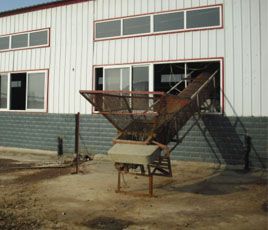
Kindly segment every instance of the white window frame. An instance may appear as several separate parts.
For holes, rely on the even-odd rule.
[[[184,32],[200,30],[208,30],[222,28],[223,26],[222,17],[223,19],[223,5],[221,4],[217,4],[219,5],[204,6],[192,8],[183,9],[166,11],[161,12],[151,13],[139,15],[127,16],[120,18],[108,19],[102,20],[98,20],[94,22],[94,30],[96,31],[96,25],[99,23],[120,20],[121,22],[121,32],[120,36],[107,37],[99,38],[96,37],[96,33],[95,31],[94,40],[95,41],[110,40],[123,38],[136,37],[151,35],[164,34],[166,34],[178,32]],[[210,9],[213,8],[218,8],[219,10],[219,25],[205,27],[187,28],[187,12],[190,11],[201,10],[206,9]],[[154,16],[157,15],[173,13],[180,13],[178,12],[183,12],[184,18],[184,28],[180,29],[170,30],[160,31],[154,32]],[[143,17],[147,17],[145,16],[150,16],[150,32],[146,33],[142,33],[123,35],[123,20],[125,19],[129,19]]]
[[[17,50],[24,49],[29,47],[29,33],[25,33],[26,32],[22,33],[19,33],[10,35],[10,48],[8,49],[13,50]],[[27,46],[20,47],[14,48],[12,48],[12,37],[15,36],[21,35],[25,35],[26,34],[28,35],[27,40]]]
[[[151,15],[149,14],[147,15],[134,16],[123,18],[121,20],[122,27],[121,36],[124,37],[135,36],[151,34],[152,32],[152,28],[151,24],[153,19],[152,14]],[[150,25],[149,32],[145,33],[137,33],[124,35],[123,32],[124,32],[123,29],[123,21],[126,20],[140,18],[142,18],[145,17],[143,18],[148,17],[150,18]]]
[[[50,42],[50,29],[48,28],[44,28],[46,29],[41,29],[35,30],[24,32],[15,33],[6,35],[0,35],[0,37],[9,37],[9,48],[7,49],[0,50],[0,54],[1,52],[14,51],[18,50],[29,49],[40,48],[49,46]],[[47,43],[45,44],[33,46],[30,46],[30,34],[33,33],[37,32],[41,32],[43,31],[47,31]],[[22,34],[28,34],[27,46],[22,47],[12,48],[12,36],[20,35],[24,35]]]
[[[115,19],[113,20],[108,20],[97,22],[94,23],[94,31],[95,29],[94,39],[97,40],[108,39],[106,38],[111,39],[123,36],[122,33],[123,35],[123,21],[120,19]],[[97,24],[100,23],[110,22],[111,21],[120,21],[120,35],[107,37],[98,38],[96,37],[97,31]]]
[[[30,71],[24,71],[8,72],[0,73],[1,74],[6,75],[8,76],[8,80],[7,99],[7,108],[1,109],[0,107],[0,113],[1,111],[18,112],[46,112],[48,108],[47,109],[48,94],[47,96],[48,82],[48,70],[40,70],[34,71],[36,70],[32,70]],[[27,109],[28,100],[27,102],[28,96],[28,75],[31,73],[44,73],[45,82],[44,85],[44,108],[42,109]],[[11,81],[11,74],[15,74],[18,73],[26,73],[26,86],[25,105],[25,110],[11,110],[10,107],[10,93],[11,89],[10,85]]]
[[[0,36],[0,38],[3,38],[8,37],[9,41],[9,47],[5,49],[1,49],[0,52],[0,53],[6,51],[8,51],[10,49],[11,45],[11,36],[9,35],[3,35],[5,36]]]
[[[106,71],[104,70],[111,69],[116,69],[129,68],[129,86],[130,86],[129,88],[130,92],[132,88],[131,84],[132,72],[131,65],[119,65],[115,66],[107,66],[103,67],[103,91],[107,90],[105,88],[105,84],[106,78],[105,73]],[[120,91],[122,88],[122,75],[120,75]]]
[[[222,114],[224,110],[223,106],[224,106],[223,100],[222,100],[224,96],[224,92],[222,92],[224,88],[222,79],[223,77],[223,67],[224,69],[223,63],[223,59],[219,58],[215,58],[211,59],[200,59],[194,60],[196,59],[190,60],[183,60],[175,61],[177,60],[171,61],[162,61],[151,63],[150,62],[146,63],[139,64],[138,62],[137,64],[117,65],[103,66],[99,65],[94,67],[95,69],[98,68],[103,68],[103,73],[105,73],[105,69],[119,68],[123,68],[130,67],[131,71],[130,72],[131,76],[130,79],[131,91],[132,89],[132,67],[136,67],[134,66],[141,67],[148,66],[149,68],[149,92],[154,92],[154,65],[159,64],[180,63],[184,63],[185,65],[185,74],[187,74],[188,70],[188,68],[187,63],[200,62],[212,62],[214,61],[219,62],[220,66],[220,105],[221,111],[219,112],[214,112],[211,114]],[[98,113],[98,111],[96,111],[94,105],[93,107],[93,111],[94,113]],[[187,81],[185,81],[185,86],[187,86]],[[95,79],[95,74],[94,77]],[[95,90],[95,85],[94,88]]]
[[[199,8],[189,9],[185,10],[184,20],[185,22],[185,29],[183,30],[187,31],[198,30],[203,29],[201,30],[210,29],[221,27],[223,26],[222,23],[222,6],[207,6],[209,7]],[[212,8],[218,8],[219,10],[219,25],[204,27],[187,28],[187,12],[190,11],[196,11],[210,9]]]
[[[49,37],[50,37],[49,33],[50,33],[49,29],[43,29],[41,30],[33,31],[29,32],[28,41],[28,48],[35,48],[47,46],[49,45]],[[45,44],[40,45],[30,46],[30,35],[31,33],[40,32],[44,32],[42,31],[47,31],[47,43]]]
[[[131,65],[131,69],[135,68],[136,67],[148,67],[148,75],[149,73],[148,78],[148,85],[149,83],[148,88],[149,92],[150,90],[150,66],[152,65],[148,64],[133,64],[135,65]],[[132,69],[131,72],[131,91],[133,90],[133,86],[132,84],[133,80]]]

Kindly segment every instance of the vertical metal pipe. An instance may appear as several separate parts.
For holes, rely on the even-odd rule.
[[[249,171],[250,169],[249,160],[249,156],[251,149],[251,137],[246,134],[244,137],[244,146],[245,154],[244,159],[245,163],[244,168],[245,171]]]
[[[76,161],[76,172],[78,175],[79,171],[79,157],[80,159],[79,152],[79,143],[80,127],[80,113],[78,112],[75,117],[75,121],[76,125],[75,128],[75,145]]]
[[[121,186],[121,173],[119,169],[118,171],[118,178],[117,191],[115,192],[120,192]]]
[[[152,198],[153,194],[153,175],[149,175],[149,194]]]
[[[58,149],[57,153],[58,151],[58,156],[62,156],[63,154],[63,138],[59,137],[58,138]]]

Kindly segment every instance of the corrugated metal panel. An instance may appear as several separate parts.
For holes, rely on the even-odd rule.
[[[98,0],[94,2],[87,2],[47,9],[0,18],[0,35],[49,27],[51,31],[51,48],[33,49],[0,53],[0,71],[9,71],[43,69],[49,69],[50,78],[49,91],[49,113],[72,113],[80,111],[84,113],[89,111],[89,106],[78,94],[78,89],[90,89],[92,85],[92,64],[114,64],[138,62],[147,62],[163,60],[188,59],[194,59],[216,57],[224,57],[225,87],[225,110],[227,115],[252,116],[268,116],[268,107],[265,100],[268,96],[268,82],[267,78],[268,66],[266,62],[268,58],[268,29],[268,4],[267,0]],[[224,29],[191,32],[105,41],[93,43],[93,19],[97,20],[139,14],[192,7],[203,6],[224,3]]]
[[[191,32],[163,35],[131,38],[107,41],[101,41],[95,42],[95,52],[94,65],[129,63],[158,61],[180,59],[193,59],[217,57],[224,57],[225,87],[225,111],[227,115],[252,116],[268,116],[267,106],[264,102],[264,98],[268,97],[267,91],[268,85],[265,76],[267,72],[267,65],[264,64],[264,60],[267,60],[267,23],[267,0],[261,0],[175,0],[149,0],[137,1],[116,0],[116,4],[121,10],[111,12],[107,11],[110,0],[101,0],[95,2],[96,9],[95,14],[95,20],[109,19],[111,14],[115,17],[121,17],[161,11],[218,4],[224,4],[224,29]],[[108,50],[109,55],[106,54]]]
[[[0,35],[39,29],[44,28],[51,28],[51,47],[5,52],[0,53],[0,72],[7,71],[34,70],[37,69],[49,69],[49,96],[48,111],[51,113],[74,113],[79,111],[83,113],[90,113],[90,105],[83,100],[79,94],[79,90],[91,88],[92,84],[92,65],[93,47],[92,43],[93,29],[92,25],[93,19],[93,2],[86,2],[75,4],[54,8],[6,17],[0,19]]]

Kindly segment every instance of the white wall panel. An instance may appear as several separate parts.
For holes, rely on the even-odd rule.
[[[268,116],[268,107],[265,100],[268,96],[268,80],[267,75],[268,67],[266,63],[268,59],[268,4],[267,0],[97,0],[93,2],[86,2],[5,17],[0,18],[0,35],[44,28],[51,28],[50,47],[8,52],[0,52],[0,72],[7,71],[15,71],[37,69],[49,69],[49,113],[74,113],[79,111],[84,113],[89,111],[90,106],[78,93],[79,89],[90,89],[92,85],[92,65],[98,65],[175,60],[224,57],[224,65],[225,111],[227,115],[260,116]],[[148,36],[141,37],[93,42],[93,20],[99,20],[117,17],[131,16],[140,14],[192,7],[203,6],[220,3],[224,4],[224,25],[223,29]]]
[[[177,34],[177,59],[185,59],[185,44],[184,46],[185,42],[185,33],[181,33]]]
[[[255,78],[259,78],[261,76],[260,80],[261,82],[261,111],[261,115],[263,115],[268,116],[268,107],[267,103],[268,93],[268,76],[267,78],[268,68],[267,62],[268,58],[268,27],[268,4],[267,0],[261,0],[257,2],[251,3],[253,4],[251,5],[256,4],[260,1],[260,7],[259,5],[260,13],[260,32],[261,36],[258,42],[261,41],[261,52],[257,54],[262,56],[261,57],[261,73],[259,77],[257,70],[255,73]],[[254,84],[254,96],[258,94],[258,90],[259,88],[257,83],[255,86]],[[256,41],[254,40],[251,42],[253,43]],[[258,61],[258,55],[257,57],[256,61],[257,59]],[[256,101],[259,98],[257,97]],[[255,103],[255,99],[254,97],[254,101]]]
[[[50,37],[50,47],[4,52],[0,52],[0,72],[7,72],[45,69],[49,69],[49,94],[48,111],[51,113],[74,113],[79,111],[84,113],[89,111],[90,106],[85,101],[79,94],[79,89],[89,89],[92,85],[92,81],[89,76],[92,74],[93,52],[92,48],[93,28],[93,2],[82,3],[47,9],[0,18],[0,36],[6,34],[22,32],[32,30],[36,30],[44,28],[50,28],[51,32]]]
[[[242,17],[241,0],[234,1],[233,6],[233,26],[234,34],[233,32],[234,48],[234,55],[233,59],[234,65],[234,73],[233,77],[234,81],[233,80],[234,88],[234,104],[235,112],[238,114],[243,114],[243,104],[242,100],[243,96],[243,76],[242,67],[243,69],[242,62],[242,51],[243,53],[242,46],[242,27],[241,29],[242,23]]]
[[[130,0],[126,1],[121,1],[122,5],[122,11],[127,11],[127,16],[149,12],[147,13],[169,10],[218,4],[224,4],[224,29],[190,32],[153,36],[139,38],[121,39],[116,40],[121,42],[122,52],[122,57],[117,59],[124,63],[128,60],[129,63],[133,62],[144,62],[181,59],[192,59],[220,57],[224,57],[224,65],[225,111],[227,115],[260,116],[267,115],[267,106],[264,106],[263,98],[268,96],[264,88],[268,84],[261,84],[267,80],[263,78],[266,67],[262,63],[267,54],[261,51],[268,44],[262,41],[267,40],[267,27],[261,30],[267,23],[267,17],[265,13],[267,9],[267,0],[261,0],[175,0]],[[95,42],[96,54],[101,56],[108,49],[107,42]],[[109,63],[113,63],[113,55],[110,54],[112,61],[100,62],[101,58],[97,58],[95,64],[100,65]],[[105,19],[105,17],[100,17],[101,13],[98,13],[98,19]],[[102,5],[105,7],[105,0]],[[126,16],[123,12],[121,16]],[[121,64],[117,62],[113,64]]]
[[[241,2],[242,6],[242,32],[241,30],[242,36],[242,53],[243,51],[242,60],[243,64],[242,65],[242,77],[243,81],[242,88],[243,95],[242,93],[243,103],[243,114],[249,117],[252,113],[252,82],[251,61],[251,49],[248,49],[248,44],[252,43],[251,42],[251,25],[250,27],[251,22],[251,18],[249,17],[250,13],[250,0],[244,0]]]
[[[262,98],[261,96],[262,92],[261,90],[262,76],[266,76],[261,74],[261,54],[260,21],[261,17],[257,17],[254,15],[258,15],[260,11],[260,7],[259,0],[252,0],[254,1],[250,1],[250,25],[251,32],[250,37],[251,41],[250,41],[252,45],[250,59],[251,63],[251,80],[252,92],[251,90],[252,96],[251,100],[252,104],[252,115],[255,116],[259,116],[261,115],[262,105]],[[267,22],[266,24],[267,28],[268,28]],[[266,13],[264,14],[267,14],[267,10]]]

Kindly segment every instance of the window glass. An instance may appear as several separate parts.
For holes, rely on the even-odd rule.
[[[149,87],[149,70],[148,66],[144,66],[146,67],[133,67],[132,76],[132,90],[135,91],[148,91]]]
[[[194,28],[205,27],[216,26],[220,25],[220,8],[216,7],[218,8],[214,8],[198,10],[187,11],[187,28]]]
[[[9,48],[9,36],[5,37],[0,37],[0,50],[10,49]]]
[[[161,82],[164,83],[173,82],[177,82],[181,81],[184,77],[184,74],[164,74],[162,75],[161,76]]]
[[[130,73],[129,68],[122,68],[121,71],[121,80],[122,84],[121,89],[127,91],[131,90],[130,89],[129,81],[129,77]]]
[[[28,76],[28,87],[27,104],[27,108],[30,109],[44,109],[44,105],[45,85],[45,73],[29,73]]]
[[[150,31],[150,16],[145,16],[147,17],[141,17],[128,19],[124,19],[123,22],[123,35],[137,34],[144,33],[149,33]]]
[[[48,37],[47,39],[48,35],[47,37],[48,32],[46,31],[39,31],[41,32],[36,32],[30,33],[30,46],[33,46],[44,45],[48,43]]]
[[[12,38],[12,43],[11,48],[15,48],[26,47],[28,46],[28,34],[22,34],[20,35],[13,35]]]
[[[178,12],[176,13],[172,13],[164,14],[154,15],[154,32],[164,31],[171,30],[183,29],[184,27],[184,13],[182,12]]]
[[[7,108],[7,95],[8,79],[7,75],[0,75],[0,107],[1,109],[6,108]]]
[[[109,37],[120,36],[121,34],[121,20],[118,20],[114,21],[105,22],[97,23],[96,26],[96,38],[102,38]]]
[[[106,69],[105,72],[105,90],[129,90],[129,68],[116,68],[112,69]]]

